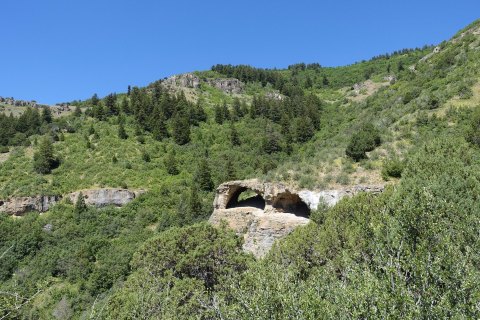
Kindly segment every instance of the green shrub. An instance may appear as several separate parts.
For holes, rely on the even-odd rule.
[[[346,155],[356,161],[366,158],[366,152],[372,151],[381,144],[381,139],[379,131],[374,126],[370,124],[366,124],[356,133],[352,136],[348,145],[346,149]]]
[[[404,169],[404,162],[397,159],[393,159],[384,162],[382,170],[382,178],[387,181],[388,181],[390,177],[396,178],[400,178]]]
[[[8,146],[0,146],[0,153],[8,153],[9,151],[9,150]]]

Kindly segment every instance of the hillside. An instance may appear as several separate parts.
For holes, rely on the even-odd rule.
[[[0,112],[0,206],[11,197],[54,196],[93,189],[116,188],[147,191],[122,208],[94,208],[66,197],[41,216],[35,211],[16,218],[0,212],[0,319],[102,319],[161,318],[201,319],[478,318],[480,294],[480,205],[480,20],[438,45],[381,55],[370,60],[333,68],[301,63],[282,69],[261,69],[248,66],[215,65],[209,71],[199,71],[160,80],[144,88],[129,87],[127,92],[72,102],[70,111],[56,115],[48,108],[16,106],[18,113]],[[360,185],[387,187],[381,195],[359,194],[342,200],[332,208],[321,206],[309,215],[310,222],[275,244],[265,258],[258,259],[242,251],[242,239],[226,227],[215,228],[205,222],[212,213],[215,187],[225,182],[249,178],[280,183],[295,189],[316,192],[327,190],[344,190]]]

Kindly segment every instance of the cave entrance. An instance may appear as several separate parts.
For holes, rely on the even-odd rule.
[[[227,204],[226,209],[242,207],[251,207],[263,210],[265,209],[265,201],[261,195],[250,189],[242,187],[235,191],[232,195],[230,199]]]
[[[273,206],[276,210],[281,212],[290,213],[300,217],[309,218],[310,216],[310,209],[306,203],[302,201],[300,197],[296,194],[289,193],[283,193],[278,195],[274,201]]]

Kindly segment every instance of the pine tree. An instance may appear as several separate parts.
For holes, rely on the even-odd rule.
[[[91,105],[94,106],[98,105],[98,104],[100,101],[97,94],[95,93],[92,97],[90,103],[91,101]]]
[[[303,116],[305,117],[300,117],[295,119],[294,121],[295,139],[297,142],[302,143],[306,142],[312,138],[314,136],[315,132],[315,128],[310,118]]]
[[[185,214],[185,222],[187,223],[191,223],[197,220],[202,217],[203,213],[202,203],[200,199],[198,193],[197,188],[198,187],[193,184],[190,186],[190,190],[187,202],[187,206]]]
[[[177,167],[177,163],[174,150],[170,151],[164,161],[164,164],[169,175],[175,175],[179,174],[179,171]]]
[[[223,124],[224,120],[224,113],[222,109],[219,105],[215,105],[214,108],[214,114],[215,122],[219,124]]]
[[[264,135],[262,143],[262,147],[265,153],[270,154],[274,153],[279,152],[282,150],[280,142],[280,137],[278,133],[274,131],[271,127],[267,127],[267,128]]]
[[[74,110],[74,116],[76,117],[80,117],[82,114],[82,112],[79,106],[76,106]]]
[[[239,146],[241,143],[238,133],[233,122],[231,122],[230,127],[230,139],[232,146]]]
[[[34,160],[33,164],[34,166],[34,170],[38,173],[42,174],[46,174],[50,173],[52,169],[56,168],[58,165],[58,159],[54,155],[54,151],[52,141],[46,137],[41,140],[38,151],[34,155]]]
[[[244,115],[242,107],[242,105],[239,98],[235,98],[233,104],[233,120],[236,121],[240,118],[242,118]]]
[[[42,112],[41,117],[42,121],[46,123],[51,123],[52,121],[52,114],[50,108],[46,107],[44,107],[43,109],[42,107]]]
[[[187,144],[190,140],[190,127],[188,119],[184,116],[178,113],[177,114],[173,120],[172,127],[173,125],[173,130],[172,135],[174,140],[177,144],[182,145]]]
[[[231,156],[227,156],[226,160],[225,161],[225,175],[224,180],[227,181],[232,181],[237,179],[237,177],[235,168],[234,163]]]
[[[165,116],[163,112],[159,110],[158,111],[158,115],[157,113],[155,114],[156,118],[153,124],[152,123],[153,131],[153,137],[158,141],[160,141],[166,138],[168,138],[168,131],[167,129]]]
[[[84,197],[82,193],[83,192],[79,192],[78,197],[77,197],[74,209],[75,213],[77,213],[78,214],[83,212],[86,211],[87,208]]]
[[[206,157],[203,157],[200,161],[195,177],[195,180],[201,190],[206,191],[212,191],[214,187],[213,181],[212,180],[211,173]]]
[[[127,139],[128,137],[128,136],[124,127],[123,123],[121,123],[119,124],[118,133],[118,137],[121,139]]]

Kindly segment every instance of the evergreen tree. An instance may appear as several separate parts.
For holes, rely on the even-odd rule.
[[[43,109],[42,107],[42,112],[41,117],[42,121],[46,123],[51,123],[52,121],[52,115],[51,111],[49,107],[44,107]]]
[[[189,193],[187,201],[187,205],[185,215],[185,219],[184,223],[187,224],[194,222],[203,216],[203,212],[202,203],[198,194],[197,187],[194,183],[190,187]]]
[[[233,122],[231,122],[230,127],[230,139],[232,146],[239,146],[241,143],[238,133]]]
[[[75,203],[74,210],[76,214],[82,213],[82,212],[86,211],[87,208],[84,197],[82,193],[83,192],[79,192],[78,196]]]
[[[100,101],[97,94],[95,93],[92,97],[90,103],[91,101],[91,105],[94,106],[98,105],[98,104]]]
[[[207,161],[207,157],[203,157],[200,161],[199,166],[198,164],[198,169],[195,176],[195,180],[201,190],[206,191],[212,191],[214,187],[213,181],[212,180],[210,168]]]
[[[227,156],[225,160],[225,174],[224,181],[232,181],[237,179],[237,176],[235,168],[234,163],[231,156]]]
[[[224,115],[223,109],[219,105],[215,105],[214,108],[214,114],[215,122],[219,124],[223,124],[224,120],[225,120]]]
[[[109,94],[106,98],[105,96],[105,101],[106,113],[108,113],[110,115],[118,115],[119,111],[119,110],[116,103],[117,99],[117,98],[116,94],[112,93],[114,94]]]
[[[330,82],[329,82],[328,78],[324,75],[322,81],[323,86],[328,86]]]
[[[56,168],[58,165],[58,159],[54,156],[54,152],[53,145],[49,137],[44,137],[41,142],[38,150],[34,155],[34,160],[33,164],[34,166],[34,170],[38,173],[42,174],[46,174],[50,173],[52,169]]]
[[[76,106],[74,110],[74,116],[76,117],[80,117],[82,114],[81,108],[78,106]]]
[[[173,130],[172,135],[175,142],[180,145],[184,145],[190,141],[190,127],[188,119],[184,116],[178,113],[177,113],[173,120],[172,127],[173,125]]]
[[[170,175],[175,175],[179,174],[179,171],[177,167],[177,161],[175,156],[175,152],[173,149],[172,151],[168,153],[167,157],[165,158],[164,163],[166,170]]]
[[[236,121],[244,116],[242,105],[239,98],[238,97],[234,99],[232,110],[233,110],[232,115],[233,120]]]
[[[121,123],[119,124],[118,133],[118,137],[121,139],[127,139],[128,137],[128,136],[124,127],[123,123]]]
[[[281,139],[278,133],[274,131],[270,126],[266,128],[262,143],[262,149],[263,149],[265,153],[270,154],[274,153],[279,152],[282,150],[280,142]]]
[[[308,141],[314,136],[315,132],[315,128],[310,118],[308,117],[299,117],[294,120],[295,140],[300,143],[303,143]]]

